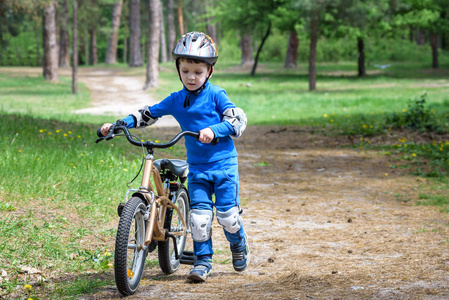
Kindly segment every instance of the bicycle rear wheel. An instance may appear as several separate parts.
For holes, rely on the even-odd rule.
[[[118,226],[116,239],[114,263],[114,270],[116,285],[119,291],[123,295],[131,295],[135,293],[140,282],[142,275],[146,257],[148,253],[147,247],[144,249],[145,231],[147,223],[144,218],[146,207],[142,199],[137,197],[133,197],[125,203]]]
[[[171,274],[178,270],[180,263],[180,258],[185,248],[187,233],[185,235],[176,237],[176,243],[174,243],[172,238],[168,238],[165,242],[158,242],[158,257],[161,270],[166,274]],[[171,210],[167,212],[164,228],[168,228],[170,232],[181,232],[185,229],[180,216],[176,210]],[[180,188],[177,193],[175,204],[179,209],[188,227],[189,200],[186,188]],[[179,258],[176,260],[174,247],[177,247]]]

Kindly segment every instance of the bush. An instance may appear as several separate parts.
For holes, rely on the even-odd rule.
[[[425,92],[414,99],[410,100],[409,105],[409,109],[399,113],[394,113],[387,116],[386,122],[386,126],[391,128],[398,129],[408,129],[415,130],[421,132],[429,132],[442,133],[447,132],[447,128],[444,128],[444,126],[435,115],[434,111],[431,106],[427,106],[426,103],[427,93]]]

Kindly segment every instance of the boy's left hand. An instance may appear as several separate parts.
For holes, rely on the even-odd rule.
[[[199,132],[200,134],[199,138],[200,142],[205,143],[210,143],[214,139],[215,135],[211,128],[208,127],[208,128],[203,129]]]

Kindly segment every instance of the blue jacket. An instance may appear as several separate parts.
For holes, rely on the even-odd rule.
[[[209,163],[237,156],[237,152],[230,135],[234,134],[234,130],[232,126],[229,122],[223,120],[223,112],[230,108],[237,107],[231,102],[224,89],[207,82],[205,87],[199,94],[195,95],[184,88],[177,92],[172,93],[160,103],[154,105],[149,108],[152,117],[157,118],[167,115],[172,115],[179,123],[183,131],[185,130],[197,132],[205,128],[210,127],[219,141],[217,145],[205,144],[193,137],[185,136],[185,144],[187,151],[187,162],[190,164],[200,164]],[[124,119],[130,128],[135,127],[133,117],[129,116]]]

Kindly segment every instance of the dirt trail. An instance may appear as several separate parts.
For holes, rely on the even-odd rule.
[[[425,185],[426,179],[405,174],[399,169],[391,169],[389,159],[372,152],[340,147],[345,141],[313,134],[307,130],[295,127],[256,127],[250,126],[240,139],[235,140],[239,153],[241,192],[244,223],[249,236],[252,258],[250,267],[242,273],[233,272],[228,246],[221,229],[215,219],[213,226],[213,238],[215,251],[213,272],[206,284],[191,284],[185,281],[190,267],[183,265],[174,275],[165,277],[158,267],[146,269],[138,292],[127,299],[332,299],[449,299],[449,237],[448,216],[431,207],[416,206],[414,202],[418,197],[417,187]],[[84,81],[91,88],[94,100],[92,107],[109,100],[111,93],[126,102],[114,104],[149,104],[150,99],[146,93],[142,94],[138,78],[118,74],[114,71],[81,74],[80,81]],[[121,299],[115,287],[110,286],[81,299]],[[171,137],[179,129],[163,126],[159,132]],[[156,259],[158,254],[152,253],[148,259]]]

